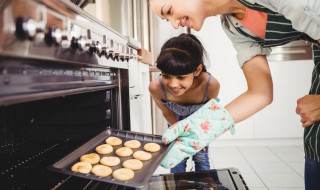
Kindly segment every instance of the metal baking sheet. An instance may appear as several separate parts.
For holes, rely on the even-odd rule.
[[[131,187],[138,188],[142,188],[148,181],[159,165],[163,158],[174,144],[172,142],[168,147],[162,144],[161,136],[157,135],[153,135],[127,131],[111,129],[107,129],[78,148],[63,158],[47,168],[52,171],[83,178],[95,180],[110,183]],[[161,148],[159,152],[152,153],[152,158],[147,161],[143,161],[143,168],[134,172],[134,178],[128,181],[122,181],[114,179],[111,175],[107,177],[99,177],[92,174],[84,174],[76,172],[71,171],[71,166],[80,161],[80,157],[85,154],[92,153],[96,153],[95,148],[100,145],[105,144],[105,140],[110,136],[115,136],[119,138],[123,141],[122,145],[114,147],[114,151],[106,156],[118,156],[115,154],[115,150],[123,146],[124,142],[135,139],[141,141],[141,147],[137,149],[132,149],[134,152],[139,150],[143,150],[144,144],[151,142],[158,143]],[[113,171],[117,169],[122,168],[122,164],[125,160],[134,158],[132,156],[126,157],[120,157],[121,163],[117,166],[111,167]],[[99,154],[101,158],[106,155]]]

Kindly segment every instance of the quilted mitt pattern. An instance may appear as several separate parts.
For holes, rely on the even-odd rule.
[[[171,168],[175,166],[181,162],[184,158],[193,156],[195,154],[211,143],[214,140],[227,131],[230,130],[231,134],[234,134],[234,122],[229,112],[214,99],[212,99],[204,105],[197,111],[188,117],[178,122],[171,126],[167,130],[163,135],[162,139],[164,144],[175,143],[171,149],[162,161],[161,166],[165,168]]]

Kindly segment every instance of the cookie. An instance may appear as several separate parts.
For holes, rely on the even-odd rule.
[[[99,162],[100,160],[100,156],[98,154],[94,153],[89,153],[91,154],[86,154],[80,157],[80,161],[85,162],[87,162],[91,164],[95,164]]]
[[[95,149],[97,153],[102,154],[108,154],[112,152],[113,151],[113,147],[111,145],[107,144],[104,144],[97,146],[96,149]]]
[[[134,151],[133,158],[143,161],[149,160],[153,157],[152,156],[150,153],[143,151],[136,151],[135,153]]]
[[[144,145],[144,150],[150,152],[158,152],[160,149],[160,145],[159,145],[155,143],[148,143]]]
[[[113,166],[118,166],[116,165],[120,164],[120,159],[118,157],[112,156],[109,156],[101,158],[100,163],[106,166],[112,167]]]
[[[113,146],[118,146],[122,144],[122,140],[121,139],[117,137],[111,137],[113,136],[109,137],[108,137],[105,142],[110,145]]]
[[[91,169],[92,169],[92,165],[90,163],[86,162],[77,162],[77,163],[73,165],[71,169],[72,171],[81,173],[86,174],[90,173]]]
[[[129,148],[135,149],[140,147],[141,145],[141,143],[137,140],[128,140],[130,141],[126,141],[124,144],[124,146],[128,147]]]
[[[121,157],[126,157],[132,155],[133,153],[132,149],[127,147],[122,147],[120,148],[115,151],[116,155],[120,156]]]
[[[126,168],[134,170],[140,170],[143,166],[143,164],[140,160],[136,159],[130,159],[123,162],[123,167]]]
[[[116,170],[115,170],[112,175],[115,179],[122,181],[127,181],[133,178],[134,178],[134,174],[133,170],[126,168],[121,168]]]
[[[97,176],[102,177],[106,177],[110,175],[111,175],[112,171],[112,169],[110,167],[102,165],[96,165],[91,169],[91,173],[92,173]]]

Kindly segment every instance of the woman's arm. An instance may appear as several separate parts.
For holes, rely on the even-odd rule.
[[[162,97],[163,93],[160,83],[158,79],[154,79],[149,85],[149,90],[150,94],[158,107],[162,112],[163,115],[169,124],[169,125],[173,125],[175,123],[179,121],[175,118],[174,112],[169,109],[164,105],[163,105],[162,101]]]
[[[245,120],[271,103],[273,99],[273,86],[272,79],[266,56],[262,55],[257,55],[250,60],[246,62],[242,68],[244,74],[246,79],[248,88],[247,91],[242,94],[231,102],[225,107],[229,112],[234,120],[235,123]]]

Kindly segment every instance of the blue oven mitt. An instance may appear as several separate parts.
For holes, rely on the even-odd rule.
[[[214,99],[212,99],[205,104],[198,110],[194,113],[188,117],[180,121],[169,127],[163,135],[162,140],[165,145],[171,143],[169,142],[175,143],[167,154],[162,161],[160,165],[165,168],[172,168],[178,164],[184,159],[192,156],[210,144],[214,140],[222,134],[228,130],[230,130],[231,134],[234,134],[234,122],[229,112]],[[171,142],[175,140],[175,142]]]

